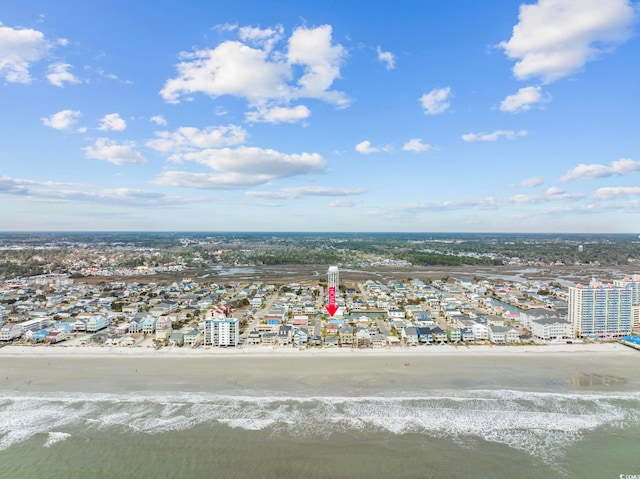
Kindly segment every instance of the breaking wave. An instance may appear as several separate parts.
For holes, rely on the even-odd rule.
[[[6,393],[0,395],[0,451],[28,439],[37,434],[47,434],[46,447],[70,437],[64,430],[78,426],[104,428],[117,427],[139,433],[151,434],[174,430],[185,430],[200,424],[217,423],[250,431],[270,429],[275,433],[286,433],[300,437],[329,436],[337,432],[408,434],[422,434],[434,437],[451,437],[457,440],[478,439],[503,444],[539,457],[544,457],[580,439],[586,432],[607,426],[619,428],[640,424],[640,393],[584,394],[535,393],[507,390],[486,390],[482,391],[441,391],[424,396],[344,397],[228,396],[205,393],[151,393],[105,394],[67,393],[22,395]]]

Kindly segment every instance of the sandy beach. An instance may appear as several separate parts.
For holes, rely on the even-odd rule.
[[[639,426],[640,383],[639,352],[618,343],[533,346],[439,346],[389,350],[315,349],[299,351],[292,348],[176,349],[77,347],[5,347],[0,350],[0,458],[8,477],[315,477],[398,477],[397,470],[417,472],[407,477],[424,477],[424,470],[435,471],[430,477],[512,477],[515,470],[530,478],[557,477],[559,469],[577,473],[565,477],[604,477],[609,470],[633,471]],[[278,464],[297,464],[294,475],[282,476]],[[212,463],[220,474],[211,476]]]
[[[298,395],[331,394],[362,395],[383,394],[391,390],[410,390],[498,387],[537,390],[563,390],[587,387],[599,389],[615,384],[624,388],[638,386],[640,375],[629,370],[629,366],[637,362],[640,352],[617,343],[536,346],[437,346],[382,350],[312,349],[301,351],[290,348],[186,349],[107,348],[95,347],[31,347],[11,346],[0,349],[0,390],[63,391],[84,391],[110,393],[133,391],[199,391],[229,394],[294,394]]]
[[[610,343],[549,344],[535,345],[484,345],[458,346],[450,345],[382,348],[378,349],[328,348],[299,349],[290,347],[271,347],[253,346],[234,348],[193,348],[167,347],[158,350],[148,347],[58,346],[47,347],[43,346],[6,346],[0,349],[0,357],[69,357],[162,357],[183,358],[232,356],[289,357],[334,357],[338,356],[349,357],[364,356],[368,357],[377,356],[387,357],[392,356],[447,356],[452,355],[463,356],[488,355],[495,356],[527,354],[585,354],[610,353],[633,354],[634,350],[619,343]]]

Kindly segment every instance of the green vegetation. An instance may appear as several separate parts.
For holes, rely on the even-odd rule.
[[[636,235],[518,234],[374,233],[160,233],[0,233],[0,280],[46,273],[66,273],[79,278],[95,270],[106,272],[142,266],[150,268],[180,265],[181,268],[203,268],[219,266],[339,265],[365,268],[372,265],[462,266],[467,265],[487,266],[508,264],[517,265],[580,265],[613,266],[640,262],[640,241]]]

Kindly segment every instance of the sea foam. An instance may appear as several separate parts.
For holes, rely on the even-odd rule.
[[[24,441],[40,433],[48,433],[47,447],[67,438],[64,429],[80,426],[98,428],[119,428],[139,433],[151,434],[188,429],[200,424],[215,423],[249,431],[271,429],[275,432],[303,437],[326,436],[339,432],[406,434],[422,434],[434,437],[449,437],[457,441],[480,439],[506,445],[536,456],[545,457],[580,439],[587,432],[602,427],[622,427],[629,424],[640,424],[640,393],[569,394],[530,392],[508,390],[438,391],[426,395],[353,397],[263,396],[255,395],[231,396],[206,393],[145,393],[111,394],[66,393],[25,395],[0,393],[0,450]]]

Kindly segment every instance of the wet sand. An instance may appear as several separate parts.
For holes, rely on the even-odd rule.
[[[392,350],[314,350],[298,351],[293,349],[251,348],[228,350],[200,350],[164,349],[159,351],[133,348],[63,347],[46,348],[6,347],[0,350],[0,390],[27,391],[82,391],[98,393],[118,393],[136,391],[163,391],[214,392],[219,394],[276,395],[290,394],[305,395],[327,394],[361,396],[385,394],[390,391],[421,392],[436,389],[514,389],[546,391],[605,390],[614,386],[618,390],[640,390],[640,372],[636,366],[640,352],[618,343],[578,345],[466,347],[442,346]]]

